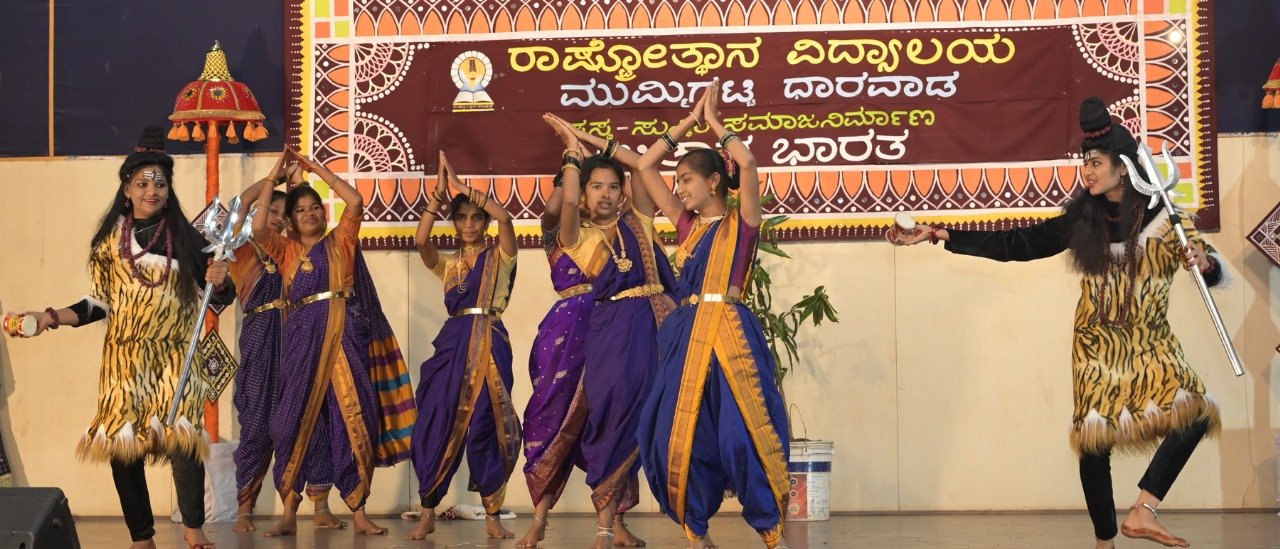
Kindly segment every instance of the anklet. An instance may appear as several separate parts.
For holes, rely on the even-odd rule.
[[[595,537],[604,537],[613,540],[615,536],[614,533],[614,528],[610,527],[598,527],[598,531]]]
[[[499,520],[500,518],[500,513],[495,513],[497,514],[485,514],[486,520],[495,521],[495,522]]]
[[[549,521],[548,521],[544,518],[540,518],[535,514],[533,517],[534,521],[535,521],[543,525],[543,527],[549,527]]]
[[[1131,506],[1131,510],[1138,508],[1139,506],[1143,507],[1152,513],[1153,516],[1158,518],[1158,512],[1154,507],[1149,504],[1145,503],[1137,504]]]

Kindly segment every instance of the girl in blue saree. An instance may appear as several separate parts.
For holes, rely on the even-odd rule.
[[[657,333],[661,364],[642,414],[637,434],[648,482],[663,511],[684,528],[692,548],[715,547],[708,536],[708,520],[717,512],[726,488],[733,487],[743,507],[743,517],[759,533],[767,548],[786,547],[782,532],[789,482],[787,467],[788,430],[781,396],[775,381],[775,364],[760,324],[750,309],[741,303],[742,290],[749,284],[762,221],[759,180],[753,155],[735,133],[726,131],[718,117],[719,81],[709,86],[694,110],[641,157],[642,181],[660,209],[677,226],[679,243],[674,260],[679,277],[674,295],[680,304]],[[703,119],[720,138],[721,151],[700,147],[685,154],[676,165],[676,192],[669,191],[657,170],[661,157],[678,147],[671,135],[682,136]],[[730,209],[725,202],[729,191],[738,188],[741,206]]]

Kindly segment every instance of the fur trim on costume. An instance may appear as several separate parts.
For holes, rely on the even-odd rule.
[[[1168,212],[1162,209],[1151,222],[1144,227],[1137,237],[1137,244],[1136,251],[1140,254],[1145,251],[1145,244],[1146,240],[1154,238],[1162,238],[1166,232],[1160,231],[1168,220]],[[1110,250],[1113,255],[1117,257],[1123,257],[1125,249],[1125,242],[1110,243]]]
[[[1223,257],[1218,252],[1214,251],[1207,254],[1216,261],[1217,267],[1220,271],[1220,279],[1217,285],[1212,286],[1212,289],[1219,290],[1230,288],[1235,281],[1231,270]]]
[[[1135,413],[1127,409],[1122,411],[1116,425],[1113,425],[1096,410],[1091,410],[1082,421],[1073,426],[1070,435],[1071,447],[1079,454],[1101,455],[1113,450],[1126,454],[1145,454],[1157,448],[1164,436],[1171,432],[1184,429],[1200,421],[1206,421],[1210,424],[1206,437],[1216,436],[1221,427],[1218,404],[1211,396],[1194,394],[1179,388],[1173,402],[1165,409],[1150,401],[1146,408]]]
[[[156,254],[149,252],[142,254],[143,250],[135,237],[129,235],[131,252],[135,255],[143,254],[138,259],[134,260],[135,265],[163,268],[165,265],[165,256]],[[176,257],[169,260],[172,270],[176,272],[181,268],[178,260]],[[117,230],[122,230],[123,218],[117,221]]]
[[[142,431],[138,432],[132,422],[126,422],[114,437],[108,437],[104,427],[100,425],[94,432],[86,432],[77,444],[76,455],[78,460],[108,463],[113,461],[132,462],[144,459],[153,465],[173,454],[184,454],[193,456],[202,461],[207,458],[209,451],[209,438],[203,429],[198,429],[184,416],[179,417],[173,426],[164,427],[159,418],[153,416]]]
[[[110,312],[110,306],[106,303],[90,295],[86,294],[81,298],[86,301],[90,307],[90,312],[96,309],[100,309],[109,314]]]

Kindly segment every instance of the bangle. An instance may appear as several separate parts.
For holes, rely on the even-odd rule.
[[[607,143],[605,148],[603,152],[603,157],[607,159],[612,159],[616,153],[619,147],[619,142],[610,138]]]
[[[434,216],[438,215],[440,207],[438,205],[436,209],[432,209],[428,206],[429,207],[425,208],[426,213],[428,213]]]
[[[562,163],[572,161],[580,161],[582,154],[579,150],[572,148],[566,148],[562,153]]]
[[[46,307],[45,312],[49,314],[52,320],[52,322],[48,329],[57,329],[61,324],[59,316],[56,310],[51,307]]]
[[[721,138],[719,142],[722,148],[727,148],[727,145],[731,140],[736,139],[741,140],[740,136],[735,132],[730,131]]]
[[[661,136],[662,141],[664,142],[670,151],[675,151],[678,147],[679,143],[672,138],[666,131]]]
[[[580,169],[581,167],[581,160],[575,157],[566,155],[562,157],[562,168],[566,165],[572,165]]]

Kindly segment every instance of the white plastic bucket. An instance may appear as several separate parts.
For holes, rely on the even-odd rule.
[[[830,500],[831,464],[834,453],[834,443],[830,441],[793,441],[790,445],[790,459],[788,465],[790,480],[789,502],[787,508],[787,521],[821,521],[828,520],[830,515]]]

